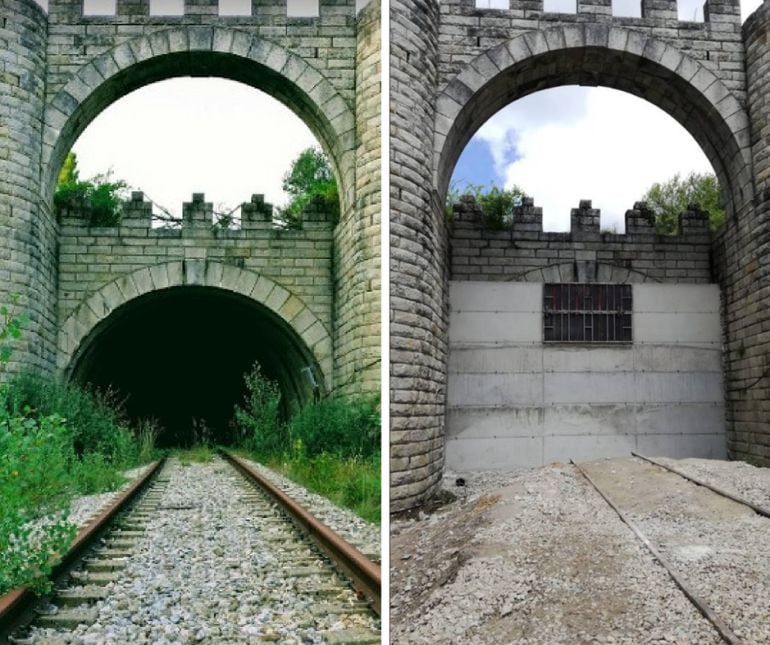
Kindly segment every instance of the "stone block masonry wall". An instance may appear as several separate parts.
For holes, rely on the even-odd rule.
[[[185,204],[181,230],[151,228],[152,203],[144,201],[142,193],[134,193],[132,201],[127,203],[124,216],[119,227],[95,228],[87,226],[81,218],[69,216],[62,220],[59,259],[59,300],[58,310],[60,325],[90,295],[114,280],[139,269],[182,259],[206,260],[251,270],[271,279],[302,300],[328,330],[332,329],[332,256],[333,235],[332,225],[323,214],[306,215],[302,230],[280,230],[273,226],[269,207],[258,196],[242,207],[241,229],[225,230],[212,227],[212,203],[206,203],[202,194],[194,194],[192,202]]]
[[[742,214],[729,221],[717,237],[714,246],[714,265],[723,292],[724,330],[723,336],[727,407],[728,451],[730,457],[765,466],[770,465],[770,364],[768,357],[770,348],[770,260],[770,63],[768,35],[770,31],[770,5],[765,3],[743,24],[743,37],[746,49],[746,64],[755,198]]]
[[[705,3],[705,22],[678,21],[676,0],[641,0],[641,18],[617,17],[612,15],[611,2],[579,0],[576,14],[544,12],[542,0],[511,0],[509,10],[492,10],[476,9],[474,0],[450,0],[441,3],[440,52],[440,85],[444,83],[476,56],[498,44],[531,30],[542,29],[556,25],[580,24],[593,25],[610,23],[632,29],[662,41],[672,43],[712,71],[737,96],[745,99],[746,82],[744,64],[744,48],[741,35],[740,3],[736,0],[721,1],[709,0]]]
[[[54,218],[40,203],[40,174],[42,135],[41,119],[46,81],[45,77],[46,15],[32,0],[0,0],[0,305],[9,305],[13,295],[18,296],[16,310],[29,316],[22,342],[16,344],[9,369],[13,371],[26,367],[36,367],[47,371],[54,370],[56,341],[55,282],[56,228]]]
[[[380,336],[380,282],[381,155],[380,103],[381,95],[380,6],[373,1],[359,13],[356,65],[356,126],[358,142],[356,173],[356,203],[341,219],[335,231],[335,357],[336,381],[342,393],[353,394],[379,392],[381,363]]]
[[[134,38],[181,25],[218,25],[245,30],[276,43],[297,54],[331,81],[342,95],[350,102],[354,101],[356,30],[355,5],[354,0],[319,0],[319,17],[295,18],[287,17],[287,0],[253,1],[250,16],[218,16],[218,0],[187,0],[183,16],[150,15],[150,0],[118,0],[116,15],[83,16],[82,0],[50,0],[48,52],[49,67],[48,96],[53,97],[77,70],[108,50]]]
[[[451,279],[456,280],[563,282],[638,282],[643,281],[701,283],[712,283],[711,248],[708,215],[694,208],[680,216],[680,235],[666,236],[656,234],[653,213],[641,202],[625,214],[626,234],[600,232],[600,210],[591,208],[591,201],[581,201],[580,207],[571,211],[571,231],[567,233],[542,232],[542,208],[534,207],[530,198],[516,211],[512,226],[503,231],[490,231],[485,225],[482,210],[473,200],[467,199],[455,206],[450,242]]]
[[[431,0],[394,0],[391,4],[391,176],[390,180],[391,212],[390,328],[391,342],[391,508],[395,511],[411,507],[428,498],[440,480],[443,465],[447,356],[447,249],[446,226],[441,201],[431,186],[431,150],[435,113],[433,102],[437,82],[438,28],[438,5]]]

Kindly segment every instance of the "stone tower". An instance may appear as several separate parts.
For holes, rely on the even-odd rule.
[[[42,202],[40,182],[43,129],[42,120],[46,79],[47,15],[33,0],[1,0],[0,5],[0,50],[2,54],[0,84],[0,300],[5,304],[17,297],[16,310],[25,312],[29,318],[23,343],[13,355],[12,362],[19,365],[34,366],[50,371],[55,364],[55,293],[56,229],[54,219]]]

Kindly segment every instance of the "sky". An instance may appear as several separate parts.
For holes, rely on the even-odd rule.
[[[124,179],[134,190],[142,190],[155,202],[175,214],[181,214],[182,201],[190,201],[193,192],[202,192],[217,206],[234,208],[255,193],[264,194],[267,201],[280,206],[288,200],[281,187],[283,175],[289,170],[291,163],[304,148],[320,145],[302,120],[277,100],[244,84],[222,79],[180,78],[149,85],[126,96],[103,111],[87,128],[72,149],[77,155],[81,178],[88,178],[111,169],[115,178]]]

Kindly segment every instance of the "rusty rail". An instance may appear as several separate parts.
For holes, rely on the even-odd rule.
[[[158,472],[164,460],[160,460],[152,463],[146,472],[138,478],[111,504],[86,526],[80,529],[67,552],[53,568],[52,577],[60,576],[71,563],[80,557],[83,552],[102,532],[112,520],[151,480]],[[0,597],[0,634],[11,627],[18,618],[37,597],[33,592],[26,588],[17,588]]]
[[[709,483],[694,476],[687,474],[679,469],[654,459],[632,451],[632,456],[636,457],[675,474],[699,486],[706,488],[719,495],[752,509],[757,514],[770,518],[770,509],[757,505],[734,494]]]
[[[724,641],[730,645],[743,645],[743,642],[703,599],[696,594],[668,561],[652,543],[636,524],[632,521],[598,485],[573,459],[569,461],[614,511],[645,546],[652,555],[663,567],[676,585],[701,614],[710,622]]]
[[[278,504],[288,511],[292,519],[296,521],[316,544],[352,582],[354,588],[370,602],[373,610],[379,615],[381,610],[381,568],[367,558],[357,549],[346,541],[289,496],[269,481],[244,460],[226,451],[221,451],[224,457],[271,496]]]

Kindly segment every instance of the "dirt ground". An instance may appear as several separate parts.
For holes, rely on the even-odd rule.
[[[466,486],[455,486],[456,473],[445,476],[443,497],[455,494],[457,498],[437,508],[393,521],[391,533],[391,643],[722,643],[713,626],[696,610],[657,561],[573,465],[553,464],[506,474],[464,474]],[[730,626],[745,643],[770,643],[770,546],[766,545],[770,520],[636,457],[599,461],[581,465],[643,531],[721,617],[729,616]],[[698,476],[733,490],[767,492],[768,471],[741,464],[697,460],[669,461],[672,465],[697,471]]]

